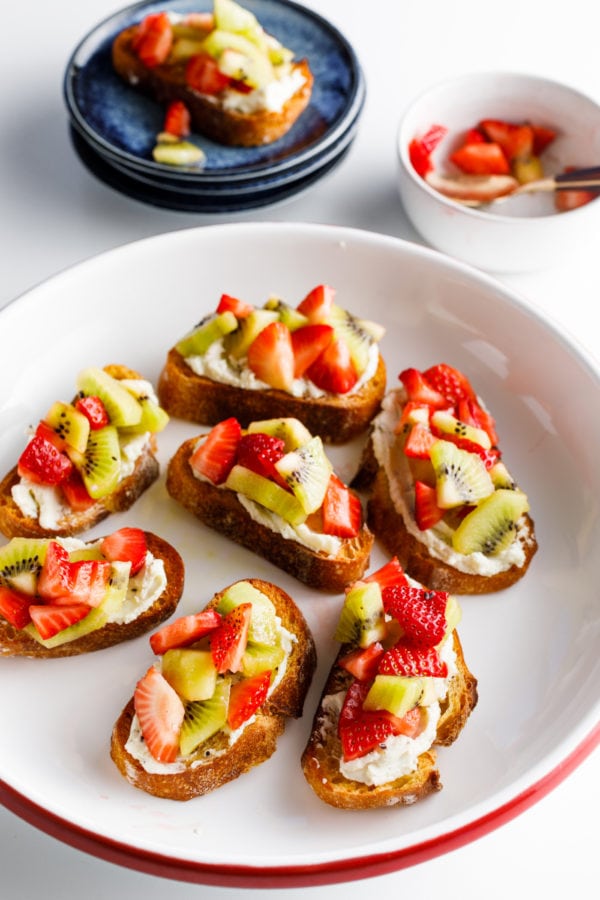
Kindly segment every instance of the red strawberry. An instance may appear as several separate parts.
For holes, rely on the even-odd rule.
[[[285,453],[285,442],[281,439],[262,433],[248,433],[241,437],[238,447],[237,462],[241,465],[265,477],[277,480],[283,486],[287,487],[285,480],[281,478],[274,465]]]
[[[407,457],[422,459],[429,459],[431,448],[437,439],[428,428],[420,423],[416,423],[411,429],[404,445],[404,452]]]
[[[201,93],[212,95],[219,93],[231,85],[231,79],[220,71],[217,61],[206,53],[200,53],[190,57],[185,68],[185,81],[187,86]]]
[[[459,400],[457,406],[457,417],[463,422],[483,429],[488,433],[492,446],[498,445],[498,436],[495,427],[495,422],[492,416],[480,406],[476,398],[466,398],[463,400]]]
[[[335,289],[322,283],[311,290],[297,307],[298,311],[307,317],[311,323],[327,322],[334,302],[335,294]]]
[[[67,445],[66,442],[52,427],[42,420],[38,424],[35,435],[40,437],[48,441],[56,447],[61,452],[65,450]]]
[[[225,481],[236,460],[237,449],[241,435],[241,427],[237,419],[232,417],[217,424],[208,434],[205,439],[199,442],[190,459],[190,465],[196,473],[202,475],[214,484],[220,484]]]
[[[31,620],[29,609],[33,599],[32,596],[25,594],[8,587],[7,585],[0,584],[0,615],[4,617],[7,621],[15,627],[20,629],[25,627]]]
[[[519,125],[501,120],[485,119],[479,123],[478,128],[484,133],[488,140],[499,144],[509,162],[519,158],[527,158],[532,155],[534,142],[534,132],[530,125]]]
[[[168,649],[185,647],[193,644],[212,631],[221,623],[222,617],[217,610],[210,608],[199,613],[184,616],[164,626],[152,635],[149,640],[153,652],[158,655],[163,655]]]
[[[447,664],[441,660],[435,647],[429,647],[425,648],[413,645],[405,641],[399,641],[395,646],[388,650],[380,657],[377,670],[377,674],[396,675],[415,677],[421,676],[446,677],[448,673]]]
[[[448,596],[446,592],[438,591],[429,591],[423,588],[407,585],[390,586],[382,591],[382,597],[385,611],[398,621],[404,632],[406,638],[416,644],[427,647],[437,645],[444,637],[446,626],[446,606]]]
[[[67,503],[74,511],[84,511],[94,505],[97,501],[89,495],[82,478],[77,469],[74,468],[64,481],[61,482],[60,487]]]
[[[174,136],[181,138],[188,136],[191,131],[191,119],[189,111],[185,104],[180,100],[175,100],[170,102],[166,110],[163,127],[163,131]]]
[[[210,647],[212,658],[218,673],[223,673],[227,671],[236,672],[240,670],[242,658],[247,644],[249,627],[252,613],[252,603],[242,603],[237,606],[226,615],[218,626],[210,635]]]
[[[111,573],[111,566],[108,561],[100,560],[81,560],[67,564],[70,582],[70,591],[66,596],[54,598],[53,603],[69,605],[75,603],[84,603],[92,607],[97,607],[104,599]]]
[[[45,640],[51,638],[56,634],[87,616],[90,611],[91,607],[81,602],[68,605],[43,605],[31,604],[29,608],[30,616],[40,635]]]
[[[363,756],[381,746],[393,733],[392,725],[387,716],[381,715],[377,712],[366,711],[354,720],[340,727],[339,732],[344,760],[349,761]]]
[[[362,520],[362,507],[360,498],[343,483],[336,475],[332,473],[327,487],[322,506],[322,525],[324,533],[344,538],[351,538],[356,536],[360,531]]]
[[[533,154],[538,157],[546,148],[551,143],[556,139],[556,131],[547,127],[534,124],[530,124],[534,135]]]
[[[434,408],[443,408],[447,406],[447,400],[441,393],[433,388],[424,378],[420,371],[414,368],[407,368],[401,372],[398,376],[407,393],[408,399],[420,404],[425,404]]]
[[[325,391],[340,394],[345,394],[353,388],[357,381],[358,377],[352,361],[348,344],[341,338],[334,338],[307,370],[305,374],[316,386]]]
[[[424,377],[431,386],[453,404],[461,399],[475,397],[474,392],[467,378],[458,370],[444,363],[442,363],[429,368],[422,373]]]
[[[237,319],[246,318],[254,308],[252,305],[230,295],[224,293],[222,294],[218,305],[216,311],[218,313],[229,311],[233,312]]]
[[[403,406],[399,422],[394,429],[396,433],[400,433],[406,423],[415,424],[419,421],[422,425],[426,425],[429,421],[430,413],[430,407],[424,403],[409,400]]]
[[[510,174],[510,167],[507,159],[500,145],[494,142],[480,142],[472,144],[466,144],[460,147],[450,155],[450,159],[463,173],[481,175]]]
[[[369,691],[371,684],[366,681],[362,681],[354,680],[350,685],[345,696],[340,713],[338,731],[356,719],[362,711],[363,703]]]
[[[48,440],[40,434],[36,434],[29,442],[18,460],[18,473],[21,477],[40,484],[53,485],[59,484],[66,479],[72,470],[73,464],[66,454],[61,452],[54,443]]]
[[[155,667],[151,667],[136,685],[134,696],[135,710],[145,742],[151,755],[160,762],[168,763],[176,760],[179,749],[179,736],[185,713],[184,704],[173,688]]]
[[[132,41],[132,48],[138,57],[148,68],[152,68],[165,62],[170,52],[173,41],[173,32],[170,20],[166,11],[148,15],[140,22]]]
[[[247,354],[247,363],[257,378],[274,388],[288,391],[291,387],[294,379],[294,354],[292,346],[291,334],[288,327],[282,321],[275,321],[267,325],[250,344]]]
[[[376,581],[382,589],[387,586],[399,583],[406,584],[406,578],[402,567],[399,562],[397,557],[393,557],[389,562],[385,564],[379,569],[370,575],[362,578],[365,582]]]
[[[49,541],[47,548],[45,560],[38,577],[37,592],[41,598],[52,601],[56,598],[68,596],[71,588],[71,580],[69,568],[69,555],[62,545],[55,541]]]
[[[292,346],[294,357],[294,378],[300,378],[318,357],[331,341],[334,334],[333,327],[326,324],[316,323],[300,327],[291,333]]]
[[[419,529],[423,531],[432,527],[440,521],[446,512],[437,505],[437,492],[435,488],[421,481],[416,481],[414,486],[415,488],[415,520]]]
[[[76,409],[87,417],[89,421],[91,430],[97,430],[110,424],[110,418],[102,399],[97,396],[91,395],[78,398],[75,403]]]
[[[103,539],[100,548],[102,553],[108,560],[113,561],[131,562],[130,575],[134,575],[142,569],[145,563],[147,552],[147,544],[145,532],[141,528],[131,527],[123,527]]]
[[[338,665],[342,668],[349,672],[359,681],[371,681],[377,673],[379,662],[384,653],[384,649],[381,643],[376,641],[368,647],[364,649],[360,648],[353,650],[338,659]]]
[[[230,727],[234,730],[238,728],[258,710],[265,702],[271,681],[271,671],[267,670],[242,680],[232,685],[230,693],[227,720]]]

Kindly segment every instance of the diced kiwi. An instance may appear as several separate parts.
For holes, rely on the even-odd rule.
[[[365,648],[384,637],[386,633],[385,617],[380,586],[375,582],[357,582],[347,593],[337,626],[334,638],[344,644],[356,644]]]
[[[225,483],[225,487],[243,495],[282,517],[286,521],[293,525],[298,525],[305,521],[307,515],[302,505],[294,495],[276,483],[243,466],[236,464],[232,469]]]
[[[202,321],[175,345],[177,351],[184,357],[203,355],[213,343],[234,331],[238,326],[237,319],[232,311],[226,310],[225,312],[212,314]]]
[[[86,448],[90,429],[89,419],[71,404],[56,401],[52,406],[45,417],[44,421],[58,436],[79,453],[84,453]]]
[[[514,489],[516,486],[515,482],[505,464],[500,460],[489,469],[489,473],[495,488],[499,488]]]
[[[474,504],[493,493],[494,486],[481,458],[477,455],[461,449],[451,442],[438,439],[431,447],[430,458],[435,471],[436,480],[437,502],[439,507],[446,509],[465,504]]]
[[[250,423],[247,429],[248,433],[264,433],[283,440],[285,445],[285,453],[294,450],[306,443],[311,439],[311,434],[300,420],[290,417],[285,417],[266,420],[257,421]]]
[[[73,562],[78,561],[101,560],[106,558],[103,555],[99,545],[96,546],[86,546],[69,552],[69,561]]]
[[[128,390],[121,385],[118,380],[99,368],[91,367],[82,371],[78,376],[77,383],[78,388],[84,395],[97,396],[102,400],[110,419],[111,425],[118,427],[135,425],[140,422],[142,414],[141,406]]]
[[[81,460],[76,462],[87,490],[92,498],[99,499],[113,492],[118,483],[121,469],[119,437],[117,430],[114,426],[110,425],[103,428],[91,431],[86,450]]]
[[[143,379],[123,379],[121,383],[135,397],[142,407],[142,416],[140,421],[136,426],[125,427],[120,430],[125,434],[139,434],[148,432],[157,433],[163,430],[169,422],[169,416],[156,401],[151,384]]]
[[[190,141],[179,140],[175,142],[170,142],[158,140],[152,151],[152,156],[154,161],[164,165],[177,166],[189,166],[200,167],[206,162],[206,155],[200,147]]]
[[[491,445],[491,441],[488,434],[485,430],[461,421],[449,412],[444,410],[436,410],[431,416],[431,424],[437,429],[445,434],[453,434],[460,438],[464,438],[473,442],[486,449],[490,449]]]
[[[368,366],[370,348],[373,341],[369,333],[362,325],[359,319],[334,303],[329,314],[329,321],[338,335],[344,338],[348,345],[352,361],[356,371],[360,376]]]
[[[285,656],[285,652],[282,647],[260,642],[248,641],[242,658],[241,671],[246,677],[250,677],[264,671],[273,670],[277,668],[282,662]]]
[[[252,612],[248,634],[249,640],[273,645],[278,640],[278,633],[275,607],[269,598],[247,581],[238,581],[227,588],[220,600],[217,609],[223,615],[227,615],[232,609],[241,604],[250,602],[252,606]]]
[[[216,687],[217,673],[210,650],[205,650],[190,648],[174,648],[167,651],[163,656],[161,662],[161,672],[168,682],[185,701],[203,701],[212,697]]]
[[[216,27],[225,31],[242,33],[255,31],[258,29],[262,30],[261,26],[253,13],[232,0],[214,0],[213,8]]]
[[[449,634],[456,629],[460,622],[462,617],[462,610],[456,598],[450,593],[447,600],[445,613],[446,619],[446,634]]]
[[[521,490],[499,489],[482,501],[479,505],[463,519],[453,535],[453,547],[459,552],[465,554],[480,552],[488,556],[493,556],[501,552],[512,544],[515,538],[519,519],[529,508],[528,498]]]
[[[279,298],[272,297],[265,303],[264,308],[278,313],[279,319],[287,326],[290,331],[293,331],[308,324],[308,318],[295,308],[289,305]]]
[[[261,89],[274,80],[273,66],[270,61],[266,46],[259,46],[255,39],[255,33],[250,36],[217,28],[204,39],[204,51],[219,62],[222,55],[225,51],[233,51],[245,57],[245,68],[243,80],[254,89]]]
[[[279,317],[277,312],[273,310],[261,309],[253,309],[248,315],[239,322],[236,330],[227,336],[225,344],[226,350],[233,358],[239,359],[245,356],[250,345],[264,328],[271,323],[278,321]]]
[[[327,489],[332,471],[332,466],[325,453],[322,441],[319,436],[315,436],[300,447],[287,453],[275,463],[276,470],[285,480],[307,514],[314,512],[321,507]]]
[[[0,548],[0,583],[4,582],[15,589],[31,595],[35,594],[38,576],[45,559],[48,544],[48,540],[20,537],[14,537],[6,545]]]
[[[180,734],[180,751],[182,755],[187,756],[222,728],[226,725],[231,681],[227,679],[218,679],[213,696],[205,700],[192,702],[186,705],[185,715]]]
[[[419,677],[413,677],[390,675],[376,675],[371,687],[368,692],[362,707],[367,710],[385,709],[400,719],[418,704],[424,689],[423,679]]]

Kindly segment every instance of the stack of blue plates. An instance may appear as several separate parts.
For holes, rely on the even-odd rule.
[[[70,58],[64,78],[64,95],[69,114],[72,143],[83,164],[103,182],[133,198],[160,207],[202,213],[247,210],[276,203],[307,189],[338,165],[348,151],[355,137],[366,94],[364,78],[355,53],[340,31],[317,14],[288,0],[243,0],[243,5],[254,13],[265,29],[294,51],[296,59],[307,58],[315,79],[310,103],[288,133],[272,144],[251,148],[222,146],[195,134],[190,139],[203,149],[207,159],[204,168],[181,168],[159,164],[152,160],[152,150],[164,121],[164,108],[126,84],[111,68],[111,43],[117,34],[150,13],[165,9],[184,14],[213,8],[209,0],[167,0],[163,3],[142,2],[118,12],[95,27],[79,44]]]

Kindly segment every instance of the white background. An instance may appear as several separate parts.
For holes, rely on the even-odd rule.
[[[5,3],[0,32],[0,307],[50,275],[112,247],[158,233],[227,221],[306,221],[353,226],[420,241],[403,214],[395,187],[395,136],[400,113],[417,92],[448,75],[487,69],[508,69],[548,76],[565,82],[600,101],[600,71],[598,67],[600,8],[586,0],[574,0],[563,8],[532,0],[509,0],[489,6],[473,0],[408,2],[404,0],[314,0],[307,4],[336,24],[353,44],[366,74],[368,97],[359,132],[349,156],[335,172],[308,193],[275,208],[224,216],[203,216],[157,210],[120,196],[92,178],[75,156],[69,143],[61,80],[72,48],[97,22],[121,7],[109,0]],[[380,878],[309,890],[313,900],[351,900],[381,893],[419,898],[439,896],[472,900],[535,896],[550,898],[597,889],[598,822],[596,809],[600,792],[600,750],[548,796],[507,825],[468,846],[421,865]],[[4,900],[24,900],[39,895],[51,900],[139,897],[173,900],[251,898],[265,893],[172,882],[117,867],[67,847],[0,808],[0,894]],[[600,354],[600,330],[594,318],[600,292],[599,235],[590,235],[590,243],[568,262],[545,271],[503,278],[535,306],[544,310],[598,358]],[[273,900],[293,900],[298,890],[271,890]]]

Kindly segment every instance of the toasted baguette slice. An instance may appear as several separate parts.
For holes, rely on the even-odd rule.
[[[87,634],[53,648],[47,648],[33,638],[25,631],[15,628],[0,615],[0,656],[21,656],[41,658],[52,658],[74,656],[106,648],[137,637],[154,628],[172,615],[177,606],[182,593],[184,581],[184,564],[178,552],[164,539],[150,532],[145,532],[147,547],[154,557],[163,560],[166,578],[166,586],[163,592],[147,610],[128,623],[109,623]]]
[[[374,376],[355,393],[340,395],[329,394],[319,398],[299,398],[278,389],[251,390],[220,383],[194,373],[177,350],[172,347],[158,381],[157,390],[161,405],[171,416],[200,424],[213,425],[230,416],[235,416],[245,428],[253,420],[287,417],[297,418],[314,434],[331,443],[344,443],[367,429],[373,417],[378,411],[386,386],[386,368],[381,354]]]
[[[344,538],[338,555],[334,557],[312,550],[254,521],[239,501],[236,493],[195,477],[190,465],[190,459],[197,444],[197,437],[183,443],[168,464],[166,480],[167,492],[178,502],[206,525],[265,558],[310,587],[338,593],[349,583],[360,578],[369,564],[373,535],[364,524],[356,538]]]
[[[149,772],[126,748],[135,712],[133,697],[129,700],[116,722],[111,737],[111,756],[122,775],[134,786],[158,797],[182,801],[207,793],[234,779],[268,759],[275,751],[278,737],[283,733],[287,717],[298,718],[302,715],[304,702],[316,665],[316,653],[313,637],[302,614],[290,596],[274,584],[258,579],[245,579],[271,600],[284,628],[295,635],[284,676],[250,723],[245,728],[232,746],[222,730],[206,741],[191,755],[179,760],[179,771],[161,772]],[[216,607],[225,589],[211,600],[207,607]]]
[[[341,744],[337,731],[338,716],[323,704],[325,697],[348,689],[353,677],[339,666],[334,665],[325,684],[307,745],[302,756],[302,768],[309,785],[320,799],[332,806],[345,809],[365,809],[398,805],[409,805],[442,788],[439,771],[436,767],[436,753],[434,745],[419,756],[416,770],[389,783],[378,785],[369,785],[348,779],[340,773],[339,764],[342,754]],[[450,682],[448,694],[442,705],[442,715],[438,722],[435,744],[449,746],[458,736],[477,702],[477,682],[466,666],[458,634],[454,630],[453,641],[458,670]],[[348,649],[342,648],[340,656]]]
[[[218,97],[205,95],[188,87],[185,80],[185,63],[168,63],[149,68],[142,63],[132,48],[132,41],[138,26],[131,26],[117,35],[112,46],[112,60],[115,71],[134,88],[143,92],[162,104],[177,100],[183,101],[189,111],[193,129],[218,143],[231,146],[258,146],[272,143],[287,133],[309,103],[312,91],[313,76],[307,61],[301,60],[294,64],[294,69],[302,74],[304,81],[279,112],[266,110],[249,113],[224,108]]]

